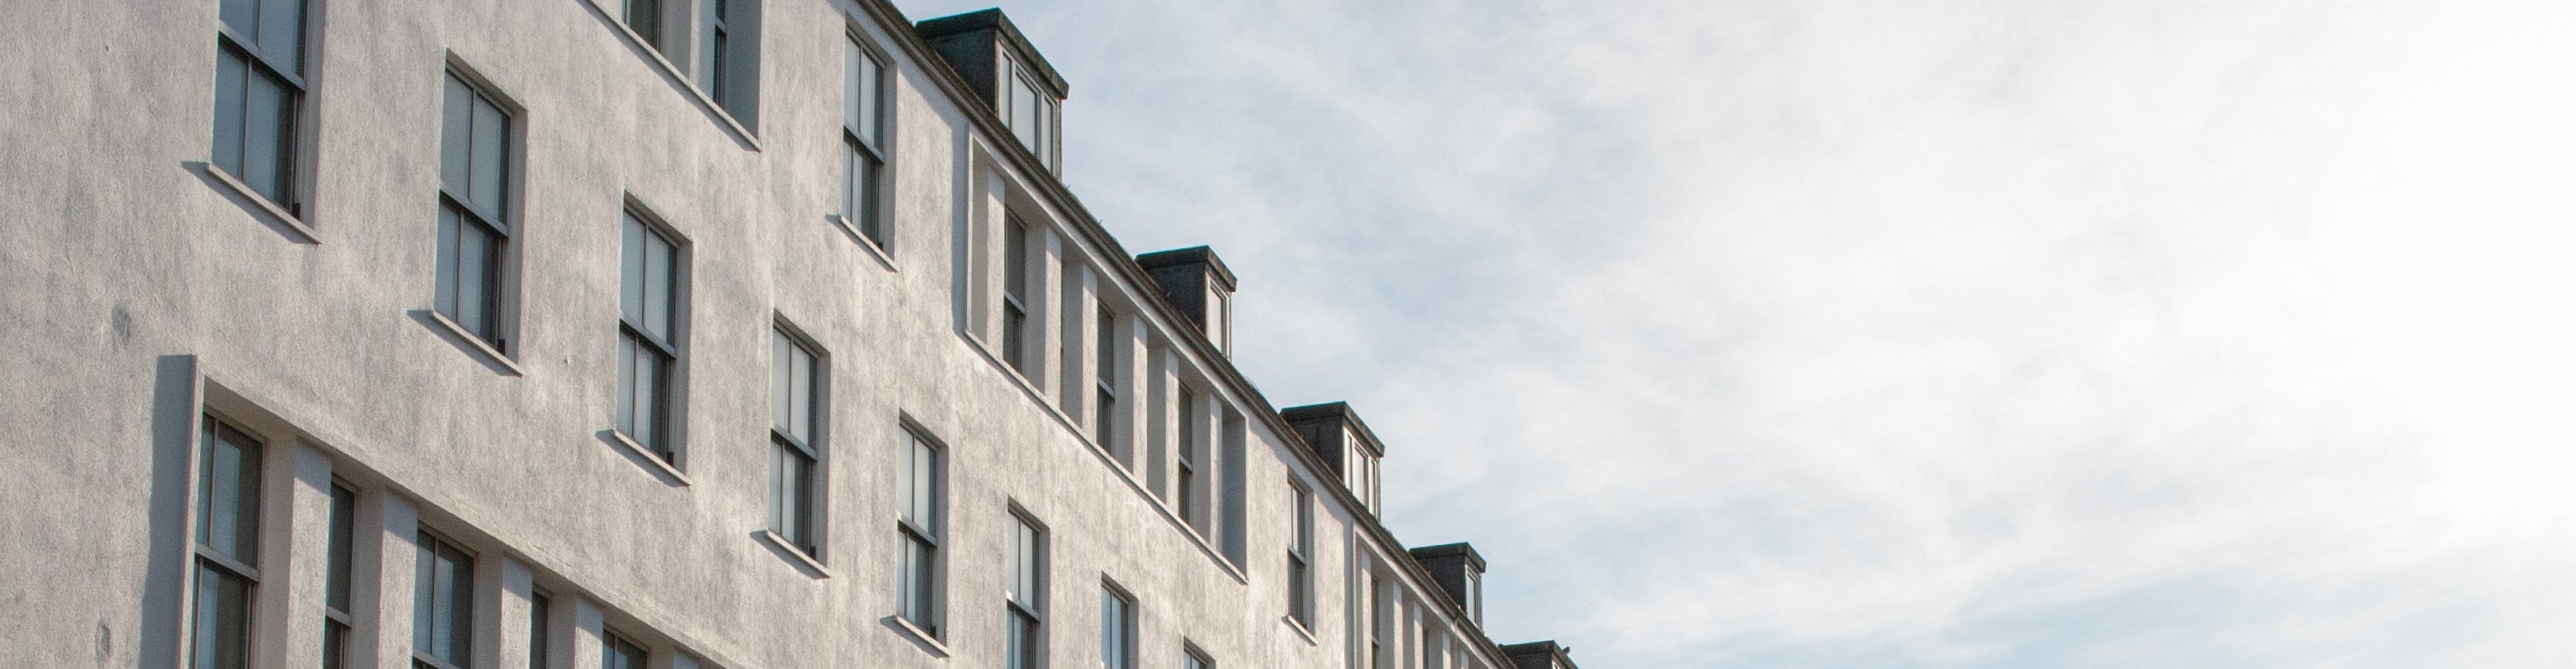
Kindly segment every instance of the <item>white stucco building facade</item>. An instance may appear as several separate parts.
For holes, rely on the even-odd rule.
[[[1057,178],[1064,82],[998,11],[914,23],[883,0],[205,0],[201,2],[28,3],[0,24],[1,156],[10,163],[0,207],[0,324],[19,344],[1,360],[0,517],[0,647],[26,666],[503,668],[1170,667],[1433,669],[1571,668],[1553,643],[1498,646],[1480,630],[1482,558],[1461,544],[1409,551],[1376,522],[1378,440],[1346,405],[1276,408],[1226,360],[1234,275],[1205,248],[1135,256],[1110,237]]]

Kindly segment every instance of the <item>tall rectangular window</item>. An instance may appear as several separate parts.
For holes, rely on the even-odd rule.
[[[730,7],[727,0],[701,0],[709,5],[701,28],[704,34],[703,46],[708,60],[705,76],[707,93],[722,105],[727,99],[728,90],[734,78],[728,70],[734,59],[729,51],[732,33],[727,21]]]
[[[195,669],[246,669],[251,666],[252,599],[259,580],[259,542],[261,531],[261,462],[265,449],[258,440],[212,416],[205,416],[198,459],[195,601],[192,665]]]
[[[625,0],[623,4],[622,21],[656,51],[664,50],[662,31],[663,15],[663,4],[661,0]]]
[[[624,214],[619,355],[619,391],[616,429],[640,446],[668,463],[676,465],[672,429],[672,382],[677,360],[678,245],[631,210]]]
[[[887,248],[888,241],[880,208],[881,181],[887,156],[884,143],[884,120],[885,64],[853,34],[845,41],[844,84],[844,138],[846,146],[842,218],[861,235],[881,248]]]
[[[700,18],[698,25],[698,76],[703,92],[745,129],[757,128],[758,55],[760,0],[696,0]]]
[[[772,438],[773,444],[771,530],[810,556],[820,556],[814,524],[816,468],[820,446],[818,427],[823,404],[817,399],[821,376],[818,353],[782,328],[773,330],[772,414],[773,420]]]
[[[1027,342],[1029,325],[1027,296],[1033,292],[1028,284],[1031,279],[1027,246],[1028,227],[1015,216],[1007,216],[1004,231],[1002,308],[1003,312],[1002,353],[1007,363],[1024,375],[1029,373]]]
[[[1199,440],[1200,424],[1204,416],[1198,406],[1195,393],[1184,383],[1177,390],[1178,443],[1178,456],[1176,460],[1176,507],[1184,523],[1202,532],[1207,530],[1200,524],[1197,463],[1202,460]]]
[[[1368,622],[1365,633],[1367,644],[1366,664],[1373,669],[1388,669],[1384,640],[1386,603],[1383,598],[1385,591],[1384,583],[1373,574],[1367,577],[1364,616]]]
[[[1010,669],[1039,669],[1045,653],[1041,633],[1044,570],[1042,532],[1029,520],[1014,513],[1014,524],[1009,542],[1009,573],[1006,667]]]
[[[1104,585],[1102,601],[1101,650],[1104,669],[1135,669],[1135,605],[1132,599],[1114,587]]]
[[[472,335],[507,353],[502,336],[503,258],[512,230],[507,219],[511,115],[493,98],[451,71],[445,80],[439,201],[436,309]]]
[[[1292,539],[1289,545],[1288,554],[1289,616],[1301,625],[1312,630],[1312,581],[1310,559],[1312,552],[1313,529],[1312,492],[1301,483],[1291,481],[1292,503]]]
[[[645,648],[622,635],[611,630],[603,632],[603,654],[602,669],[647,669],[649,654]]]
[[[331,503],[326,563],[325,608],[323,663],[324,669],[340,669],[346,665],[347,638],[354,621],[351,616],[351,573],[354,557],[354,522],[356,494],[353,490],[335,481],[331,486]]]
[[[551,634],[551,598],[543,591],[531,591],[530,647],[527,667],[531,669],[549,669],[550,664]]]
[[[1104,304],[1097,311],[1096,337],[1097,341],[1096,389],[1095,407],[1096,411],[1095,438],[1100,445],[1114,453],[1118,452],[1112,441],[1117,411],[1116,366],[1116,352],[1125,339],[1116,331],[1116,314]]]
[[[898,530],[903,542],[898,587],[898,615],[936,636],[936,575],[939,556],[938,531],[943,510],[940,500],[943,491],[939,451],[927,440],[906,430],[898,456],[898,495],[899,499]]]
[[[464,669],[470,660],[473,625],[473,583],[474,561],[472,557],[423,528],[418,533],[419,550],[415,576],[416,587],[413,624],[414,638],[414,669]]]
[[[303,75],[306,22],[305,0],[222,0],[217,41],[219,45],[211,163],[240,180],[258,194],[292,212],[297,210],[294,193],[300,110],[306,85]]]
[[[1213,669],[1214,663],[1208,659],[1204,652],[1196,647],[1185,642],[1183,650],[1183,669]]]

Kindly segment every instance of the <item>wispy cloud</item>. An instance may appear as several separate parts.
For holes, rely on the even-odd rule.
[[[1070,49],[1067,172],[1078,193],[1135,249],[1213,243],[1243,277],[1237,361],[1279,401],[1352,399],[1390,441],[1388,523],[1410,541],[1474,540],[1492,560],[1490,627],[1505,640],[1560,638],[1597,666],[2551,666],[2576,656],[2576,495],[2564,481],[2576,467],[2576,368],[2575,159],[2576,7],[2510,2],[1940,2],[1301,2],[1264,6],[1140,0],[1006,6],[1042,49]],[[976,8],[967,2],[901,2],[917,18]]]

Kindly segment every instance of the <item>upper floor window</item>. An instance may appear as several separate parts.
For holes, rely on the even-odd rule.
[[[419,547],[415,575],[415,600],[413,605],[414,667],[418,669],[461,669],[470,666],[471,644],[475,629],[473,596],[474,558],[423,528],[417,534]]]
[[[354,563],[354,521],[357,492],[335,480],[330,487],[331,497],[325,575],[323,668],[338,669],[345,666],[348,638],[353,623],[351,597],[351,573]]]
[[[1292,533],[1288,551],[1288,615],[1299,624],[1312,629],[1312,578],[1311,557],[1313,553],[1313,498],[1311,490],[1301,483],[1291,480]]]
[[[746,129],[756,129],[760,8],[758,0],[698,0],[701,11],[699,18],[699,59],[698,76],[706,94]]]
[[[1379,461],[1366,448],[1358,435],[1346,431],[1344,438],[1347,450],[1345,454],[1346,484],[1364,508],[1373,513],[1379,512],[1380,498]]]
[[[1135,604],[1133,599],[1113,586],[1104,584],[1102,602],[1101,652],[1104,669],[1135,669]]]
[[[944,510],[941,500],[943,489],[940,452],[926,439],[906,430],[898,452],[897,493],[899,505],[898,531],[903,543],[898,575],[898,616],[934,635],[938,634],[936,611],[940,523]]]
[[[1010,68],[1011,76],[1002,86],[1005,97],[1001,111],[1005,121],[1019,142],[1051,169],[1058,165],[1056,129],[1058,121],[1058,99],[1045,92],[1046,88],[1032,79],[1043,75],[1015,65]]]
[[[1214,663],[1208,659],[1204,652],[1200,650],[1194,645],[1184,642],[1182,669],[1213,669]]]
[[[1205,461],[1200,435],[1206,414],[1199,406],[1196,393],[1184,383],[1178,389],[1176,406],[1178,445],[1174,504],[1184,523],[1203,533],[1208,530],[1201,525],[1200,501],[1203,497],[1200,490],[1199,464]]]
[[[1095,404],[1096,420],[1094,427],[1096,441],[1105,449],[1114,454],[1122,452],[1112,441],[1118,412],[1117,367],[1118,351],[1127,339],[1119,331],[1117,314],[1104,304],[1096,310],[1097,359],[1095,372],[1096,384]]]
[[[632,209],[623,215],[619,334],[617,431],[669,465],[677,465],[673,414],[675,369],[679,362],[680,246]]]
[[[797,337],[782,328],[773,331],[772,413],[773,417],[772,441],[773,445],[771,531],[810,556],[819,556],[814,517],[817,504],[816,483],[820,444],[818,429],[823,404],[818,398],[821,376],[820,356]]]
[[[451,70],[445,80],[439,199],[436,311],[497,351],[509,351],[503,335],[504,257],[513,232],[508,215],[510,178],[512,113],[491,94]]]
[[[603,652],[602,669],[648,669],[649,652],[643,646],[612,630],[603,630]]]
[[[240,181],[253,192],[291,213],[297,212],[295,155],[299,145],[299,117],[307,85],[304,77],[306,6],[305,0],[225,0],[221,2],[211,164]]]
[[[693,80],[698,90],[746,131],[756,129],[760,19],[759,0],[616,0],[618,18],[644,45],[662,57],[656,65],[682,70],[670,74]],[[611,0],[594,0],[605,13]]]
[[[657,50],[666,50],[666,43],[662,28],[664,21],[664,8],[662,0],[623,0],[621,20],[648,45]]]
[[[1029,284],[1032,279],[1028,240],[1031,230],[1015,216],[1007,216],[1004,230],[1002,309],[1002,355],[1010,366],[1024,375],[1033,373],[1030,362],[1030,340],[1029,298],[1035,291]]]
[[[199,450],[194,582],[195,590],[192,666],[201,669],[246,669],[252,665],[253,597],[260,581],[261,471],[264,447],[258,439],[211,416],[206,416]]]
[[[552,617],[551,597],[543,591],[532,590],[530,594],[530,616],[528,669],[550,669],[552,641],[551,623]]]
[[[887,153],[884,139],[886,75],[885,62],[853,34],[845,41],[843,129],[846,148],[841,219],[859,235],[885,249],[889,243],[881,202]]]
[[[1015,513],[1009,544],[1008,562],[1010,570],[1007,594],[1008,623],[1005,667],[1009,669],[1040,669],[1045,654],[1041,631],[1044,584],[1043,533],[1032,521]]]

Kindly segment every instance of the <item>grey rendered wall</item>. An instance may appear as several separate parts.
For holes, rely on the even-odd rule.
[[[959,334],[951,299],[973,125],[891,35],[854,5],[807,0],[765,2],[758,136],[742,137],[586,0],[320,3],[309,113],[309,240],[207,175],[216,2],[182,3],[26,3],[0,25],[0,101],[6,194],[0,197],[0,321],[17,342],[0,361],[0,549],[0,608],[36,614],[0,616],[0,645],[46,666],[171,667],[179,661],[195,424],[201,403],[232,414],[274,414],[270,452],[275,517],[298,528],[278,552],[273,603],[314,598],[311,495],[335,475],[368,491],[362,516],[384,521],[358,543],[376,564],[377,649],[395,663],[407,642],[412,517],[483,552],[492,647],[510,647],[530,587],[550,591],[563,627],[626,626],[730,668],[999,666],[1004,533],[1014,504],[1048,526],[1050,667],[1095,665],[1099,583],[1105,576],[1138,596],[1144,666],[1177,666],[1183,637],[1232,667],[1344,667],[1349,511],[1327,503],[1318,518],[1315,640],[1282,623],[1288,488],[1294,447],[1251,420],[1243,466],[1244,563],[1237,570],[1193,538],[1144,489]],[[513,360],[495,364],[429,320],[441,74],[452,57],[527,109],[520,127]],[[620,210],[640,202],[687,240],[683,481],[666,478],[604,437],[613,413]],[[768,335],[774,320],[790,321],[827,351],[822,579],[754,537],[766,520]],[[840,48],[852,25],[895,56],[893,243],[885,261],[826,218],[838,208]],[[951,480],[945,544],[946,660],[894,628],[893,448],[909,423],[947,445]],[[301,603],[265,613],[284,628],[310,627]],[[300,647],[309,632],[279,633],[272,644]]]

